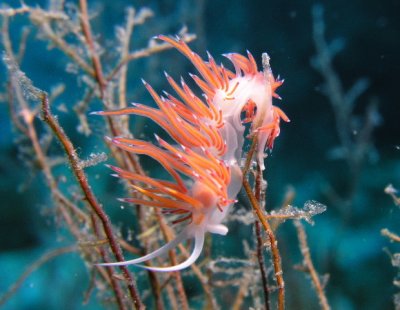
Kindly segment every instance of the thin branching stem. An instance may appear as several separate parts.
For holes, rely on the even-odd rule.
[[[250,282],[249,284],[251,278],[250,277],[244,279],[242,284],[240,285],[239,290],[236,294],[236,296],[235,301],[234,301],[232,306],[232,310],[238,310],[243,309],[243,303],[248,291]]]
[[[91,56],[94,73],[94,75],[100,91],[100,97],[106,106],[106,93],[107,79],[105,79],[100,58],[96,50],[94,41],[90,25],[88,12],[87,1],[85,0],[81,0],[79,1],[81,13],[81,23],[82,31],[84,35],[90,56]],[[127,170],[132,170],[140,174],[143,174],[143,171],[138,161],[136,156],[132,154],[126,154],[127,159],[123,165],[124,167],[133,168]],[[119,136],[120,134],[111,117],[107,117],[107,122],[109,126],[111,132],[113,136]]]
[[[269,239],[271,250],[272,259],[274,268],[275,275],[278,288],[278,310],[284,310],[285,288],[284,281],[282,273],[281,258],[279,250],[277,245],[277,241],[275,235],[270,226],[269,222],[265,219],[264,214],[259,205],[252,191],[252,189],[247,179],[244,177],[243,182],[244,189],[249,199],[254,211],[261,223]]]
[[[87,2],[86,0],[81,0],[79,1],[81,13],[81,24],[83,33],[85,37],[88,48],[92,62],[96,80],[98,84],[100,89],[101,97],[104,98],[106,83],[103,74],[101,62],[98,54],[95,48],[95,46],[91,31],[88,13]]]
[[[261,275],[263,292],[264,294],[264,301],[265,309],[268,310],[270,309],[269,300],[269,296],[268,277],[265,264],[263,250],[264,244],[262,236],[261,225],[257,219],[255,222],[255,229],[257,241],[257,257]],[[254,193],[255,197],[258,201],[260,205],[263,190],[262,185],[262,172],[258,163],[257,165]]]
[[[306,270],[310,275],[313,284],[317,294],[321,308],[324,310],[329,310],[330,308],[327,298],[325,294],[323,285],[321,283],[320,278],[318,274],[315,269],[314,265],[312,261],[309,247],[307,242],[307,238],[305,230],[302,224],[299,220],[294,220],[294,224],[296,228],[299,241],[300,249],[303,256],[303,263],[306,268]]]
[[[125,260],[121,249],[113,232],[111,223],[108,217],[92,191],[88,182],[85,174],[80,165],[80,160],[72,143],[56,119],[51,113],[48,100],[47,95],[43,93],[42,98],[42,113],[44,121],[47,123],[65,150],[73,172],[84,194],[86,200],[92,209],[99,218],[101,222],[110,247],[117,261],[123,261]],[[133,302],[136,309],[142,309],[143,305],[137,290],[135,282],[132,276],[126,266],[121,266],[119,267],[125,278]]]
[[[180,304],[180,309],[189,310],[189,305],[185,291],[182,279],[180,272],[172,272],[172,275],[175,279],[176,287]],[[174,237],[172,233],[172,229],[168,226],[164,218],[163,218],[159,209],[155,210],[158,222],[160,225],[161,230],[165,240],[168,242],[173,241]],[[170,261],[173,266],[178,264],[175,250],[171,250],[169,253]]]
[[[119,309],[121,310],[125,310],[127,309],[124,302],[124,295],[122,290],[120,284],[114,276],[113,278],[112,269],[110,268],[105,268],[109,279],[110,279],[110,284],[113,290],[117,303]],[[98,223],[98,218],[95,217],[93,213],[92,214],[91,218],[92,222],[92,226],[95,234],[98,239],[100,236],[100,231]],[[99,248],[99,249],[101,257],[102,257],[103,261],[108,262],[109,262],[109,259],[107,251],[102,247]],[[99,269],[104,267],[98,267]]]
[[[199,266],[195,263],[193,263],[190,267],[199,280],[203,288],[204,292],[206,296],[207,303],[205,308],[208,309],[218,309],[215,298],[212,291],[212,287],[211,286],[208,278],[201,270]],[[179,244],[178,247],[186,259],[187,258],[191,255],[190,254],[185,247],[181,244]]]
[[[135,10],[131,8],[127,12],[127,19],[126,23],[124,40],[122,41],[121,52],[121,57],[122,59],[126,58],[129,54],[130,39],[132,35],[134,29],[135,21]],[[119,78],[118,92],[119,98],[119,108],[121,109],[127,107],[126,92],[127,74],[128,70],[128,66],[126,65],[121,68]]]
[[[23,95],[23,91],[20,84],[15,81],[14,73],[10,76],[10,80],[8,84],[8,96],[11,118],[15,126],[20,129],[23,134],[30,140],[36,156],[36,160],[43,172],[45,179],[55,201],[60,203],[60,211],[72,234],[78,239],[80,238],[80,234],[78,226],[72,218],[67,209],[68,209],[83,222],[88,220],[85,214],[78,208],[58,189],[58,185],[50,167],[48,158],[39,140],[39,136],[34,124],[35,117],[37,113],[34,108],[30,108]],[[16,62],[17,58],[14,51],[11,43],[8,22],[8,17],[4,17],[2,31],[2,41],[7,55],[15,67],[13,70],[17,70],[18,65]],[[20,111],[17,114],[17,104]]]
[[[256,198],[253,193],[253,190],[248,180],[246,175],[250,168],[253,156],[256,149],[257,143],[257,135],[253,135],[252,144],[250,150],[247,155],[245,166],[243,170],[243,186],[252,207],[267,234],[270,243],[272,260],[277,284],[278,288],[278,309],[283,310],[285,307],[285,287],[281,263],[281,258],[275,235],[260,206]]]
[[[114,68],[108,75],[106,78],[107,82],[111,81],[121,70],[125,66],[131,61],[136,60],[142,58],[148,57],[154,54],[171,49],[172,47],[170,44],[162,42],[164,43],[160,43],[152,44],[151,46],[137,50],[128,54],[120,60],[118,64]],[[186,34],[181,39],[187,43],[194,40],[196,36],[192,34]]]

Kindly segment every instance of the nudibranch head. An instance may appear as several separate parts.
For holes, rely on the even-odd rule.
[[[235,71],[228,70],[222,65],[217,65],[212,56],[208,53],[208,61],[203,61],[200,56],[192,51],[184,41],[160,35],[158,38],[172,45],[189,59],[200,75],[190,75],[204,94],[200,99],[183,80],[178,83],[166,73],[166,78],[176,95],[164,92],[164,96],[159,96],[147,82],[142,82],[159,108],[152,108],[142,104],[133,104],[133,107],[116,111],[96,112],[101,115],[122,115],[133,114],[143,116],[152,120],[165,130],[177,145],[168,142],[156,136],[158,146],[145,141],[120,137],[110,138],[111,142],[119,148],[137,155],[149,156],[159,163],[170,176],[170,180],[160,180],[112,166],[118,177],[127,180],[136,194],[131,198],[123,198],[122,201],[150,207],[163,208],[164,213],[176,215],[177,219],[173,223],[184,222],[188,225],[179,233],[175,239],[154,252],[133,260],[102,265],[110,266],[139,264],[159,256],[165,253],[187,239],[195,239],[193,252],[187,260],[175,266],[167,267],[152,267],[137,265],[144,268],[157,271],[177,271],[189,266],[200,256],[204,242],[204,233],[209,232],[224,235],[229,231],[222,223],[234,203],[242,185],[242,174],[240,166],[244,141],[245,123],[251,123],[251,134],[258,136],[257,160],[263,169],[265,147],[272,148],[274,139],[279,135],[279,126],[280,118],[288,122],[286,115],[272,104],[272,97],[281,98],[274,92],[284,82],[273,77],[267,53],[263,55],[263,70],[259,71],[252,55],[247,51],[247,57],[239,54],[224,54],[232,63]]]
[[[279,135],[279,122],[281,118],[288,122],[289,120],[283,112],[272,104],[272,97],[281,99],[275,92],[277,88],[283,84],[283,80],[275,79],[269,64],[269,56],[265,53],[263,56],[263,71],[259,71],[252,55],[248,52],[248,58],[238,54],[226,54],[225,56],[233,63],[235,70],[235,77],[229,80],[228,89],[218,89],[215,93],[213,100],[214,104],[221,109],[225,120],[229,120],[229,122],[237,133],[238,141],[238,150],[235,154],[237,161],[242,157],[241,147],[242,148],[244,139],[243,135],[245,130],[244,123],[252,123],[251,129],[252,134],[258,134],[258,143],[257,158],[262,170],[264,170],[264,153],[266,147],[272,148],[274,139]],[[245,118],[241,119],[244,111]]]

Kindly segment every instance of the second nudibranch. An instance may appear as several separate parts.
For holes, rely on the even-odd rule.
[[[280,98],[274,91],[284,82],[273,77],[267,54],[263,54],[263,71],[258,71],[257,64],[249,51],[246,57],[239,54],[224,54],[233,64],[234,71],[228,70],[222,65],[217,65],[210,54],[205,62],[179,38],[175,39],[160,35],[158,39],[168,42],[189,59],[198,71],[199,76],[190,74],[203,93],[203,98],[198,97],[182,79],[180,85],[166,73],[166,78],[176,95],[164,92],[164,96],[159,96],[148,83],[143,82],[148,91],[158,106],[158,109],[135,103],[133,107],[115,111],[94,112],[101,115],[121,115],[134,114],[150,118],[165,130],[177,144],[173,145],[156,136],[158,146],[145,141],[120,137],[109,138],[114,145],[123,150],[139,155],[146,155],[157,161],[170,176],[172,180],[161,180],[110,166],[116,172],[115,176],[125,179],[136,193],[133,198],[119,199],[124,202],[152,207],[162,208],[165,213],[174,215],[178,218],[174,222],[187,222],[186,226],[175,239],[155,251],[137,259],[122,262],[99,264],[104,266],[135,265],[154,271],[177,271],[192,265],[201,254],[206,232],[223,235],[227,234],[228,228],[222,223],[234,203],[242,185],[242,175],[240,164],[242,157],[244,141],[245,123],[251,123],[251,135],[258,135],[257,160],[263,170],[265,149],[272,148],[274,140],[279,134],[279,120],[289,121],[285,114],[277,107],[272,105],[272,97]],[[187,239],[194,239],[194,248],[190,256],[183,262],[177,265],[168,267],[154,267],[137,265],[164,254]]]

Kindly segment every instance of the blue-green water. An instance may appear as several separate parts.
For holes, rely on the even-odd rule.
[[[159,34],[174,34],[184,25],[199,38],[189,45],[203,57],[208,50],[219,61],[226,61],[220,55],[227,52],[245,53],[247,48],[259,61],[262,52],[268,51],[274,73],[286,79],[278,93],[284,100],[274,103],[285,111],[292,122],[281,124],[281,133],[270,156],[266,159],[267,209],[279,206],[289,185],[297,192],[293,204],[300,207],[309,199],[317,200],[327,206],[327,212],[315,217],[315,226],[306,226],[314,264],[320,273],[330,275],[326,291],[332,309],[393,309],[393,296],[396,292],[393,282],[398,271],[393,267],[386,249],[391,253],[399,252],[399,246],[380,235],[382,227],[400,234],[400,210],[383,190],[389,183],[400,189],[400,133],[398,100],[399,44],[400,27],[399,23],[400,3],[396,1],[328,1],[323,4],[327,41],[340,40],[344,45],[333,61],[334,68],[346,91],[360,78],[368,78],[369,85],[356,102],[350,123],[354,128],[352,139],[357,139],[365,122],[364,113],[370,102],[377,102],[376,125],[372,130],[357,177],[352,179],[351,166],[342,157],[338,132],[346,129],[337,127],[334,112],[324,91],[322,75],[311,66],[311,59],[316,53],[313,42],[311,10],[315,2],[265,1],[204,1],[90,1],[90,12],[98,12],[92,21],[93,31],[104,49],[102,61],[106,71],[118,52],[114,52],[115,26],[124,24],[126,6],[149,6],[156,14],[145,25],[136,27],[131,49],[145,47],[149,37]],[[22,274],[28,265],[50,249],[72,244],[63,226],[56,218],[43,176],[23,149],[28,144],[11,125],[8,105],[4,99],[0,107],[0,189],[2,214],[0,218],[0,295]],[[83,97],[86,82],[66,70],[68,59],[56,49],[49,50],[46,42],[37,38],[36,26],[31,26],[26,53],[21,66],[37,87],[49,91],[52,85],[64,83],[67,90],[55,101],[55,112],[83,158],[94,152],[107,151],[102,144],[103,122],[97,117],[88,117],[94,134],[89,138],[76,131],[77,120],[71,106]],[[83,305],[84,293],[90,285],[88,272],[77,253],[59,256],[33,272],[5,305],[4,309],[96,309],[110,306],[99,302],[94,291],[87,305]],[[195,72],[188,62],[174,50],[132,63],[129,68],[128,101],[150,103],[140,80],[142,76],[158,91],[169,88],[164,80],[163,69],[176,77],[182,76],[189,81],[188,72]],[[297,239],[293,226],[289,221],[278,228],[277,235],[282,254],[288,309],[318,309],[318,301],[307,277],[292,267],[301,262]],[[117,226],[128,227],[133,219],[132,212],[127,218],[115,198],[122,196],[123,189],[102,165],[86,169],[94,191],[106,206],[106,211],[114,218]],[[242,240],[254,240],[251,227],[231,221],[229,236],[213,238],[212,256],[243,257]],[[190,275],[184,279],[191,306],[199,309],[203,297],[201,288]],[[11,38],[17,47],[23,26],[30,23],[26,15],[10,19]],[[69,168],[61,164],[54,173],[67,179],[59,185],[67,192],[77,190]],[[142,123],[133,117],[131,129],[135,134],[150,137],[156,128],[150,122]],[[5,93],[6,81],[4,66],[1,67],[1,93]],[[49,151],[55,158],[63,154],[55,142]],[[219,303],[226,306],[233,292],[224,292]],[[26,1],[26,5],[46,7],[47,1]],[[101,102],[95,102],[87,112],[101,109]],[[10,7],[19,7],[18,1],[8,1]],[[240,201],[235,210],[245,209],[244,202]],[[147,289],[148,282],[139,281],[140,288]],[[246,297],[244,308],[251,305],[251,297]],[[154,307],[147,297],[149,308]]]

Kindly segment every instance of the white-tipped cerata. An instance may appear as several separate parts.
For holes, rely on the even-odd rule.
[[[159,249],[140,258],[121,262],[98,264],[102,266],[120,266],[133,265],[153,271],[169,272],[181,270],[190,266],[199,258],[204,244],[205,233],[224,235],[228,234],[228,229],[223,223],[242,186],[243,177],[241,168],[247,123],[251,123],[250,133],[258,135],[256,157],[263,171],[264,167],[265,148],[272,149],[274,140],[279,135],[280,129],[279,124],[280,120],[288,121],[287,117],[280,108],[273,105],[272,98],[279,98],[275,91],[284,81],[273,77],[268,54],[263,54],[263,71],[259,71],[252,55],[247,51],[247,57],[236,53],[224,54],[234,65],[234,72],[216,64],[214,58],[208,53],[208,61],[204,61],[182,40],[160,35],[155,38],[170,44],[188,58],[197,70],[198,75],[189,74],[203,93],[199,98],[181,78],[180,84],[165,72],[166,78],[175,93],[159,95],[148,83],[142,80],[146,88],[158,108],[137,104],[121,110],[91,113],[95,115],[136,115],[149,118],[157,124],[175,141],[176,145],[169,143],[155,135],[159,147],[148,141],[122,137],[105,138],[122,151],[150,157],[162,166],[169,178],[159,179],[111,166],[115,176],[127,181],[137,195],[130,198],[123,198],[119,201],[150,207],[162,208],[164,214],[173,214],[177,217],[171,224],[182,223],[187,225],[176,238]],[[165,254],[187,239],[194,239],[194,247],[190,256],[183,262],[173,266],[161,267],[149,267],[141,264]]]

